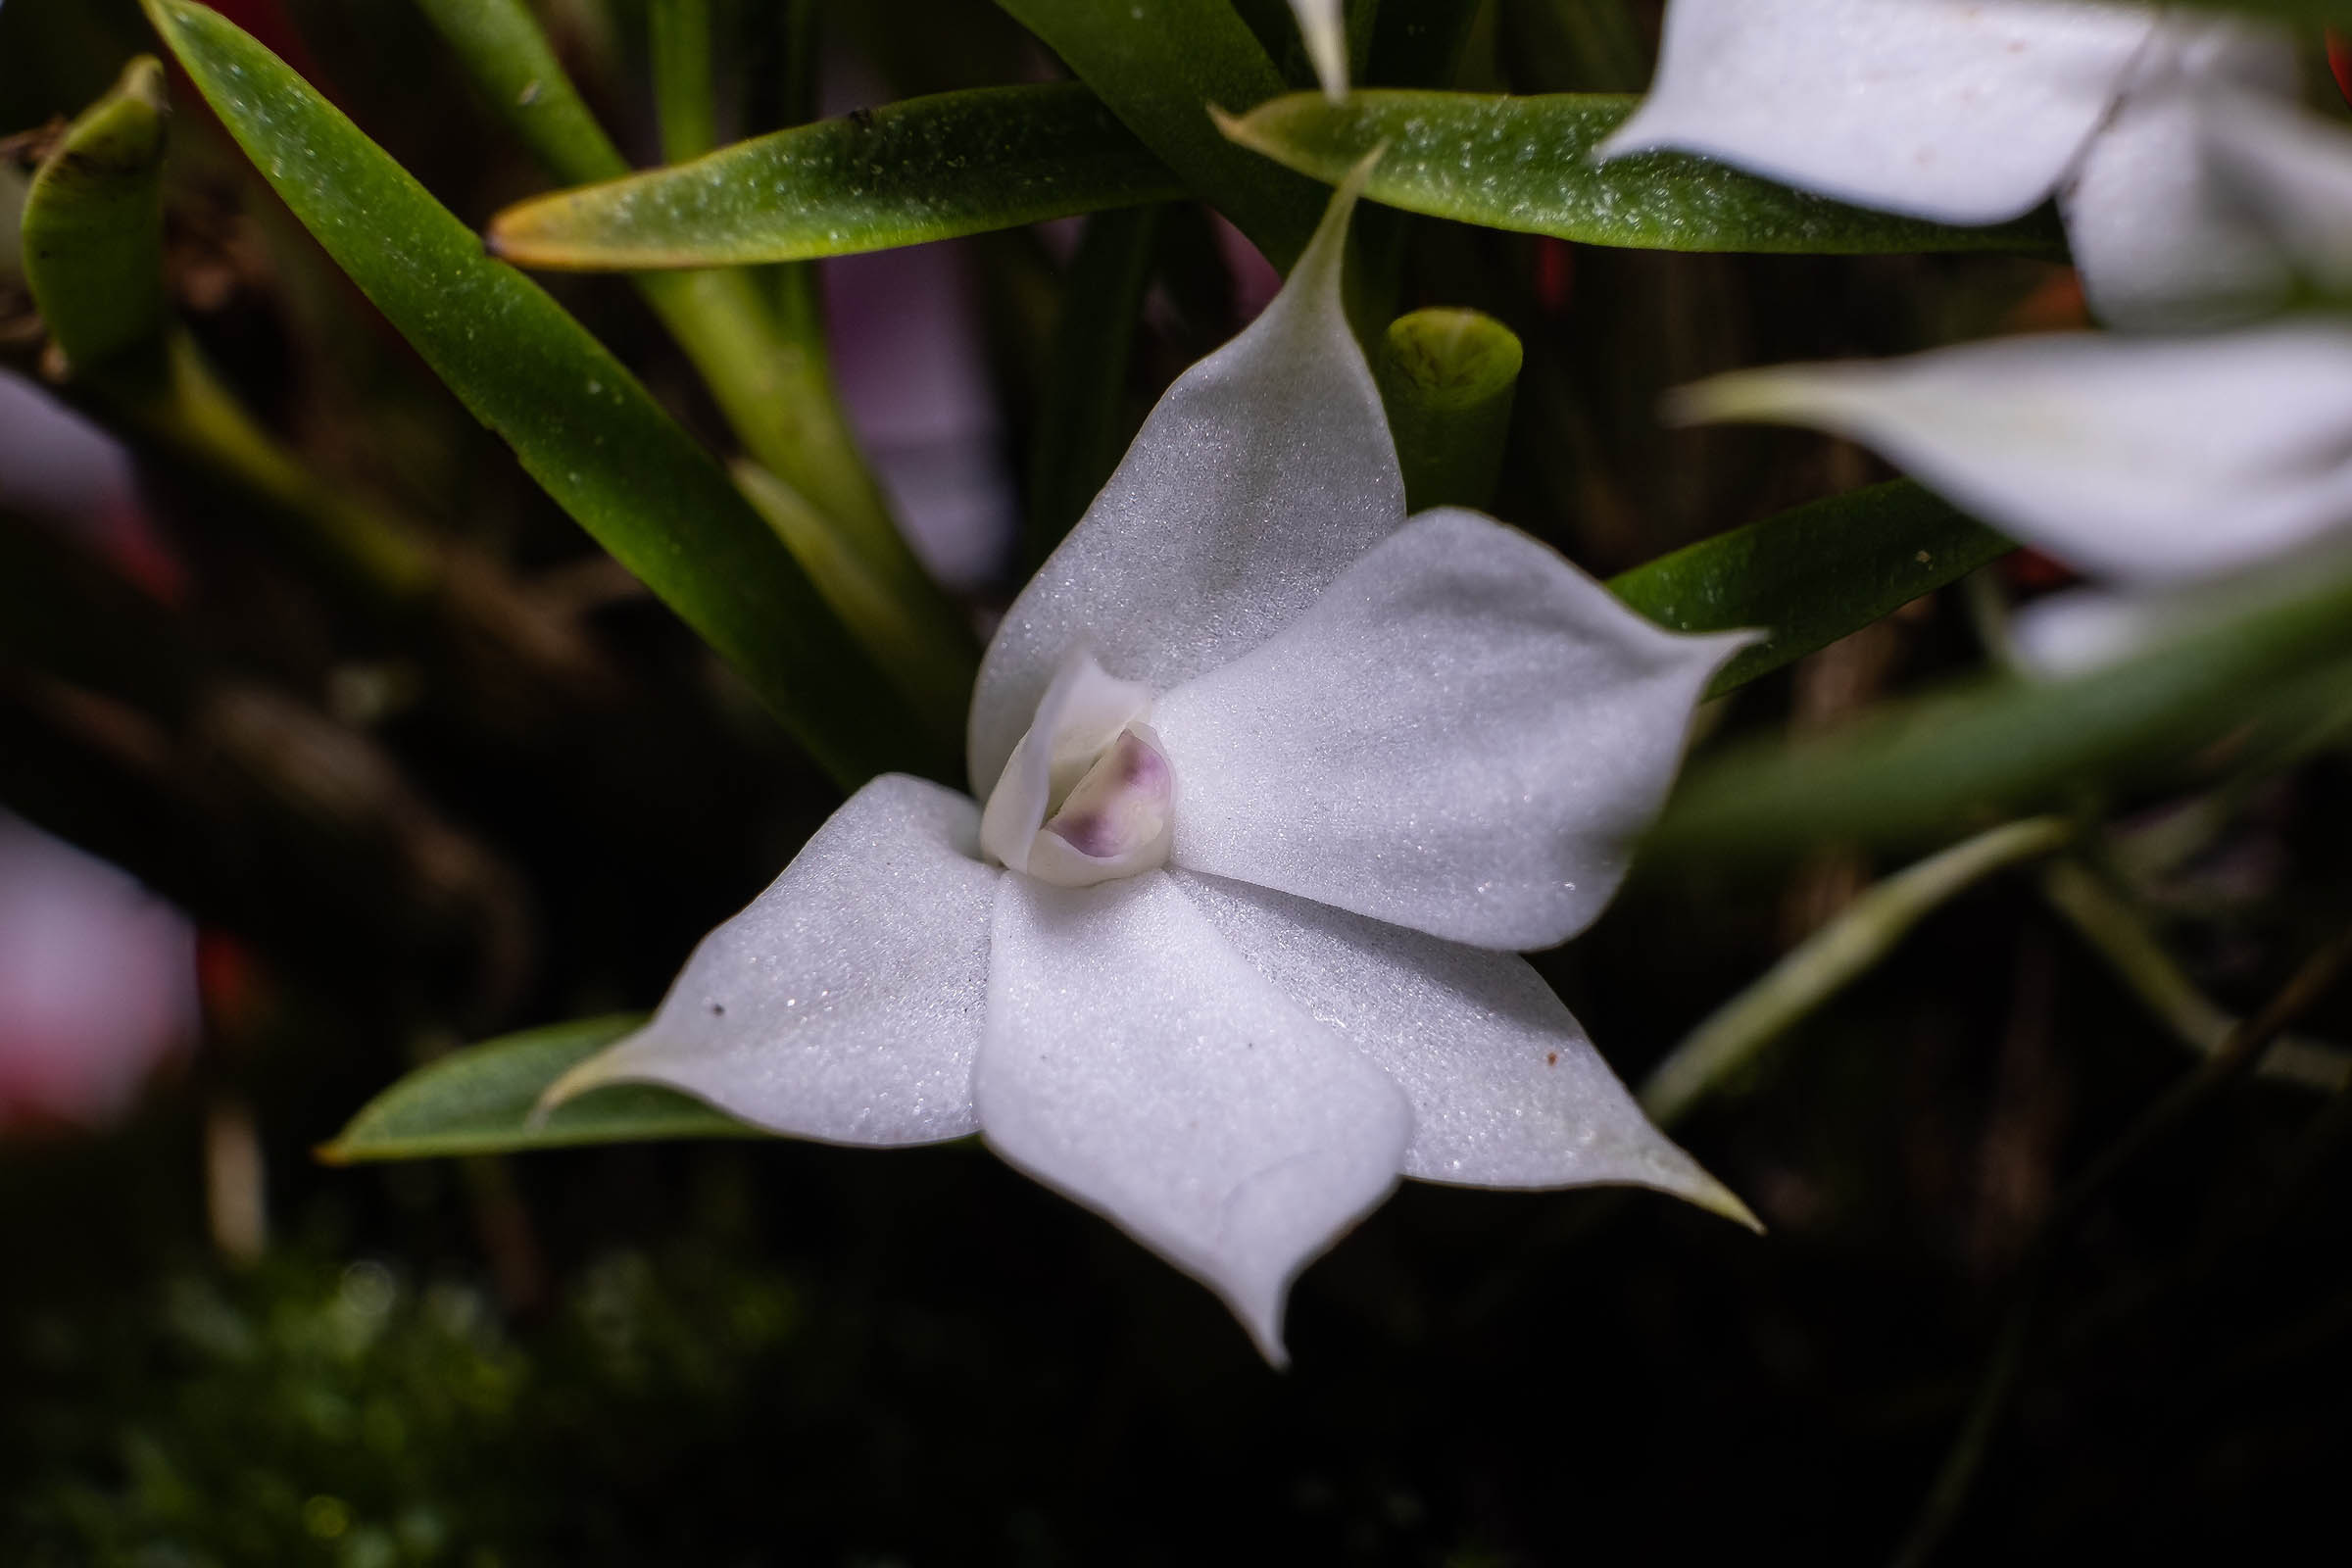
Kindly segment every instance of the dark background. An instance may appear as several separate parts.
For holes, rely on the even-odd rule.
[[[1270,1372],[1208,1293],[972,1146],[882,1154],[775,1143],[622,1149],[337,1171],[308,1157],[371,1094],[440,1049],[526,1024],[652,1003],[696,936],[765,884],[834,798],[657,606],[622,593],[582,619],[630,682],[604,710],[498,742],[423,707],[348,725],[394,772],[388,813],[417,803],[463,853],[431,875],[397,832],[291,846],[243,830],[230,806],[111,769],[0,666],[0,803],[147,877],[205,930],[205,1039],[117,1126],[96,1132],[22,1117],[0,1129],[0,1556],[24,1564],[1321,1561],[1473,1564],[1887,1558],[1907,1537],[2028,1278],[2041,1287],[2020,1372],[1945,1553],[1952,1562],[2254,1557],[2337,1534],[2352,1391],[2344,1100],[2258,1080],[2228,1089],[2102,1191],[2045,1267],[2025,1265],[2052,1204],[2191,1064],[2018,874],[1961,898],[1677,1133],[1768,1222],[1763,1239],[1650,1195],[1405,1190],[1303,1276],[1290,1314],[1291,1370]],[[1481,305],[1518,329],[1530,354],[1497,511],[1600,573],[1882,472],[1854,450],[1794,433],[1660,431],[1650,416],[1660,388],[1740,364],[1881,352],[2071,318],[2063,270],[1985,258],[1764,259],[1614,253],[1424,222],[1411,239],[1407,301]],[[593,552],[303,240],[181,86],[172,192],[174,280],[184,314],[243,393],[320,467],[545,582]],[[1770,872],[1640,878],[1593,932],[1540,961],[1629,1081],[1882,868],[1835,848]],[[2346,762],[2327,750],[2259,783],[2145,893],[2178,956],[2223,1005],[2252,1011],[2346,914]],[[474,221],[543,183],[403,3],[243,6],[462,217]],[[205,658],[331,713],[335,671],[390,660],[201,498],[151,478],[146,501],[193,587],[168,613]],[[1958,594],[1948,592],[1740,695],[1727,730],[1811,729],[1982,660]],[[901,94],[1044,74],[1052,61],[990,7],[910,0],[833,16],[828,47]],[[1056,245],[1027,232],[952,245],[986,359],[1006,471],[1020,473],[1060,275]],[[148,40],[128,4],[10,0],[0,10],[0,134],[77,110]],[[1128,401],[1136,419],[1175,371],[1238,327],[1238,282],[1198,208],[1169,215]],[[1557,6],[1511,0],[1473,34],[1465,85],[1638,89],[1643,66],[1562,46]],[[204,1126],[224,1102],[245,1107],[266,1155],[270,1248],[233,1261],[209,1240]],[[635,298],[612,279],[558,279],[554,289],[716,446],[723,431]],[[566,32],[567,61],[634,157],[652,159],[633,16],[617,5],[607,40]],[[770,30],[753,5],[735,9],[744,122],[756,125]],[[2118,844],[2176,818],[2177,801],[2117,802]],[[1012,543],[969,600],[983,612],[1018,586]],[[2352,1036],[2340,996],[2300,1027]],[[2012,561],[2008,589],[2036,592],[2050,568]]]

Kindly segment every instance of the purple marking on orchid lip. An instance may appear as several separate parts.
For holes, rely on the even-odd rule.
[[[1097,810],[1058,818],[1046,829],[1061,838],[1081,854],[1097,858],[1108,858],[1121,849],[1119,827],[1107,811]]]
[[[1145,789],[1155,795],[1166,795],[1171,770],[1166,759],[1155,747],[1127,732],[1123,734],[1115,745],[1121,766],[1121,786],[1130,789]]]
[[[1092,860],[1112,861],[1141,849],[1164,835],[1173,789],[1173,768],[1152,744],[1132,731],[1123,731],[1073,790],[1044,829]]]

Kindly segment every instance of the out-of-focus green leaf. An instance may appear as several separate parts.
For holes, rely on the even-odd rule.
[[[1677,153],[1642,153],[1595,165],[1590,153],[1639,103],[1633,96],[1587,94],[1524,96],[1372,89],[1335,105],[1316,94],[1290,94],[1222,123],[1228,137],[1285,166],[1334,185],[1365,155],[1386,147],[1364,193],[1372,200],[1403,210],[1491,227],[1618,247],[1693,251],[1856,254],[1936,251],[1997,251],[2056,256],[2062,247],[2055,220],[2045,211],[2005,225],[1954,227],[1860,209],[1790,189],[1707,160]]]
[[[1236,114],[1282,94],[1287,85],[1249,26],[1226,0],[1155,0],[1150,5],[1106,4],[1100,0],[999,0],[1000,6],[1046,42],[1141,140],[1200,196],[1223,212],[1278,268],[1287,270],[1313,232],[1328,199],[1324,193],[1223,140],[1209,117],[1208,105]]]
[[[846,787],[893,767],[951,777],[955,764],[944,739],[921,727],[716,463],[674,423],[619,362],[530,281],[483,253],[477,237],[277,58],[210,9],[180,0],[144,0],[151,19],[220,119],[295,215],[478,417],[508,440],[532,475],[564,509],[736,666],[794,733]]]
[[[481,89],[490,96],[502,119],[522,136],[535,157],[565,180],[582,183],[619,177],[629,168],[575,90],[528,5],[518,0],[416,0],[418,8],[459,54]]]
[[[911,552],[852,434],[832,384],[809,276],[794,270],[779,275],[779,301],[771,301],[754,276],[731,267],[684,271],[639,271],[632,279],[700,373],[750,458],[806,501],[812,525],[836,534],[863,562],[858,579],[899,601],[898,619],[921,625],[922,636],[867,646],[946,746],[957,745],[978,655],[966,625]],[[629,166],[587,109],[524,0],[417,0],[494,108],[559,180],[584,185],[624,179]],[[855,628],[864,625],[863,606],[828,601]],[[668,83],[669,93],[695,98],[706,88],[682,79]],[[690,57],[669,62],[681,78],[696,74]],[[666,7],[655,22],[681,20]]]
[[[1030,567],[1040,564],[1079,519],[1115,467],[1129,433],[1124,396],[1136,327],[1142,311],[1165,208],[1144,207],[1090,218],[1066,273],[1031,453],[1026,549]]]
[[[1639,1093],[1644,1109],[1660,1126],[1672,1126],[1702,1100],[1740,1077],[1769,1046],[1832,998],[1878,965],[1921,920],[1986,876],[2008,866],[2055,853],[2072,838],[2076,824],[2064,816],[2045,816],[2005,824],[1951,847],[1870,887],[1747,988],[1711,1013],[1654,1069]]]
[[[131,349],[154,345],[169,318],[162,259],[162,174],[168,107],[162,64],[152,56],[139,56],[126,67],[115,88],[74,121],[40,167],[26,194],[21,227],[24,275],[48,331],[73,368],[87,368]]]
[[[630,270],[752,265],[855,253],[918,243],[1179,196],[1183,186],[1084,85],[1059,83],[950,92],[760,136],[677,166],[525,201],[498,214],[487,230],[494,250],[520,265],[545,269]]]
[[[531,1029],[454,1053],[401,1079],[358,1112],[335,1140],[318,1151],[320,1159],[336,1164],[666,1139],[761,1137],[766,1135],[685,1095],[656,1086],[614,1085],[580,1094],[534,1122],[533,1113],[544,1090],[566,1070],[637,1027],[643,1017],[625,1013]]]
[[[1622,600],[1663,625],[1691,633],[1756,626],[1767,638],[1740,654],[1718,674],[1710,693],[1729,691],[1848,634],[2011,550],[2012,544],[1911,481],[1895,480],[1802,506],[1680,550],[1612,578],[1608,585]]]
[[[2302,702],[2309,681],[2341,684],[2352,650],[2352,564],[2340,556],[2329,564],[2300,563],[2271,592],[2241,601],[2230,614],[2111,666],[2065,680],[1988,679],[1882,710],[1818,740],[1793,744],[1753,743],[1690,773],[1650,837],[1652,854],[1695,860],[1784,855],[1823,841],[1907,845],[2040,804],[2064,804],[2089,791],[2192,760],[2226,766],[2234,735],[2257,743],[2267,704]]]

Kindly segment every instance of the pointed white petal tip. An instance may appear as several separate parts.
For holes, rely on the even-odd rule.
[[[1836,365],[1732,371],[1669,390],[1660,401],[1660,418],[1668,426],[1681,427],[1726,422],[1807,422],[1841,404],[1841,377]]]
[[[525,1121],[526,1128],[533,1131],[543,1128],[554,1111],[569,1101],[587,1092],[622,1080],[609,1062],[612,1052],[620,1045],[638,1038],[638,1033],[634,1032],[622,1040],[600,1050],[572,1066],[549,1084],[539,1097]]]
[[[1766,1226],[1738,1196],[1710,1175],[1699,1170],[1697,1183],[1666,1190],[1698,1207],[1741,1226],[1759,1236],[1766,1234]]]
[[[1307,52],[1326,96],[1335,103],[1344,101],[1348,91],[1348,60],[1342,0],[1292,0],[1292,6]]]

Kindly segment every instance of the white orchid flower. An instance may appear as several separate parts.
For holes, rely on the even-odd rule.
[[[1542,1188],[1609,1183],[1656,1187],[1753,1224],[1738,1201],[1647,1122],[1569,1013],[1515,951],[1560,943],[1599,912],[1676,768],[1694,702],[1740,636],[1674,636],[1642,619],[1546,547],[1483,515],[1446,508],[1405,517],[1397,460],[1368,368],[1344,318],[1339,286],[1352,185],[1341,193],[1281,295],[1252,326],[1171,387],[1091,511],[1013,604],[985,658],[969,721],[969,772],[988,805],[909,776],[877,778],[833,814],[767,891],[700,945],[650,1023],[561,1080],[550,1102],[618,1079],[671,1085],[774,1132],[843,1144],[908,1146],[979,1133],[1005,1160],[1110,1220],[1219,1294],[1276,1363],[1290,1281],[1406,1175],[1446,1183]]]
[[[1290,0],[1303,42],[1326,96],[1336,103],[1346,98],[1348,90],[1348,63],[1343,0]]]
[[[2352,135],[2292,105],[2297,75],[2293,47],[2282,29],[2262,23],[2061,0],[1670,0],[1659,68],[1649,97],[1599,149],[1603,158],[1664,147],[1695,152],[1838,199],[1951,223],[1987,223],[2016,218],[2055,194],[2091,306],[2112,325],[2157,329],[2211,325],[2261,311],[2303,281],[2331,289],[2352,286]]]
[[[2121,592],[2082,591],[2039,603],[2018,628],[2034,666],[2052,674],[2104,662],[2261,588],[2260,579],[2352,538],[2352,326],[2305,319],[2214,336],[2139,337],[2087,332],[1996,339],[1883,362],[1792,366],[1730,373],[1681,391],[1669,411],[1685,419],[1753,419],[1820,427],[1867,445],[1966,510]]]

